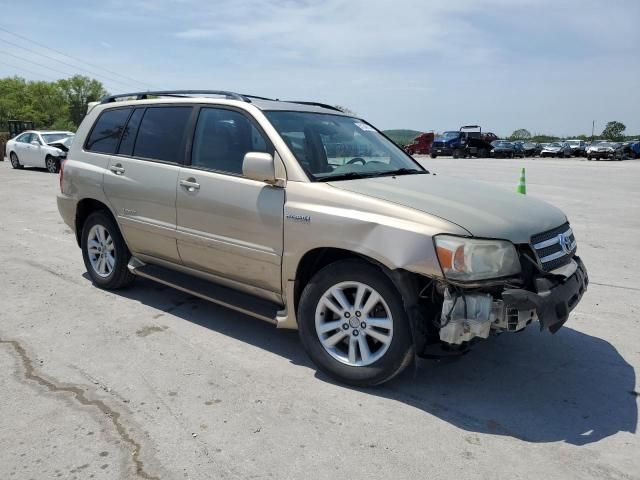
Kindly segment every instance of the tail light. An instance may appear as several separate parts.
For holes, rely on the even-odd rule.
[[[60,188],[60,192],[64,194],[63,187],[64,167],[64,166],[66,162],[65,160],[62,160],[60,163],[59,178]]]

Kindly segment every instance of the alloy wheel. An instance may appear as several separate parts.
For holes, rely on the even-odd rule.
[[[51,157],[47,157],[46,162],[46,166],[47,170],[51,173],[57,173],[57,165],[56,160]]]
[[[87,242],[87,252],[90,263],[95,273],[104,278],[108,277],[114,270],[116,262],[116,251],[113,237],[104,226],[99,224],[93,226],[89,232]]]
[[[393,320],[389,306],[375,289],[361,282],[350,281],[339,283],[331,287],[323,294],[318,302],[315,315],[316,332],[321,344],[327,353],[340,362],[352,366],[367,366],[382,358],[389,348],[393,335]]]

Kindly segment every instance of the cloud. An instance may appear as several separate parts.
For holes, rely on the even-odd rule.
[[[174,35],[179,38],[188,39],[194,39],[209,38],[215,35],[216,31],[215,33],[213,30],[201,28],[193,28],[189,29],[175,33]]]
[[[92,30],[100,25],[129,47],[108,56],[111,67],[135,68],[138,76],[173,87],[213,87],[236,89],[269,96],[308,98],[343,104],[385,127],[452,128],[466,122],[486,122],[487,128],[506,133],[522,126],[534,131],[583,132],[582,124],[619,118],[633,130],[640,130],[634,106],[640,103],[640,90],[633,86],[640,74],[640,58],[637,54],[640,36],[636,20],[640,14],[640,2],[632,0],[323,0],[100,0],[86,2],[81,13],[90,16]]]

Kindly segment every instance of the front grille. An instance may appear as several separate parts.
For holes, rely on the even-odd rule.
[[[569,263],[577,248],[576,239],[568,222],[556,228],[536,235],[531,238],[531,244],[539,262],[543,270],[549,271]]]
[[[432,145],[432,148],[445,148],[445,142],[441,141],[434,141]]]

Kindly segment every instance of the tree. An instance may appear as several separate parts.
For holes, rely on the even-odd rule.
[[[624,138],[624,131],[626,130],[626,126],[622,123],[618,121],[609,121],[606,125],[602,133],[602,137],[609,140],[616,141],[622,141]]]
[[[29,82],[19,77],[0,78],[0,130],[4,130],[7,126],[7,121],[12,119],[33,121],[40,128],[47,128],[52,127],[69,129],[70,123],[68,106],[61,91],[55,83],[40,81],[33,81]]]
[[[527,140],[531,139],[532,136],[530,132],[526,129],[517,129],[511,134],[510,139],[513,140]]]
[[[58,80],[57,85],[61,90],[69,107],[69,116],[74,125],[78,126],[86,114],[89,102],[96,101],[107,94],[101,82],[81,75],[76,75],[68,79]]]

